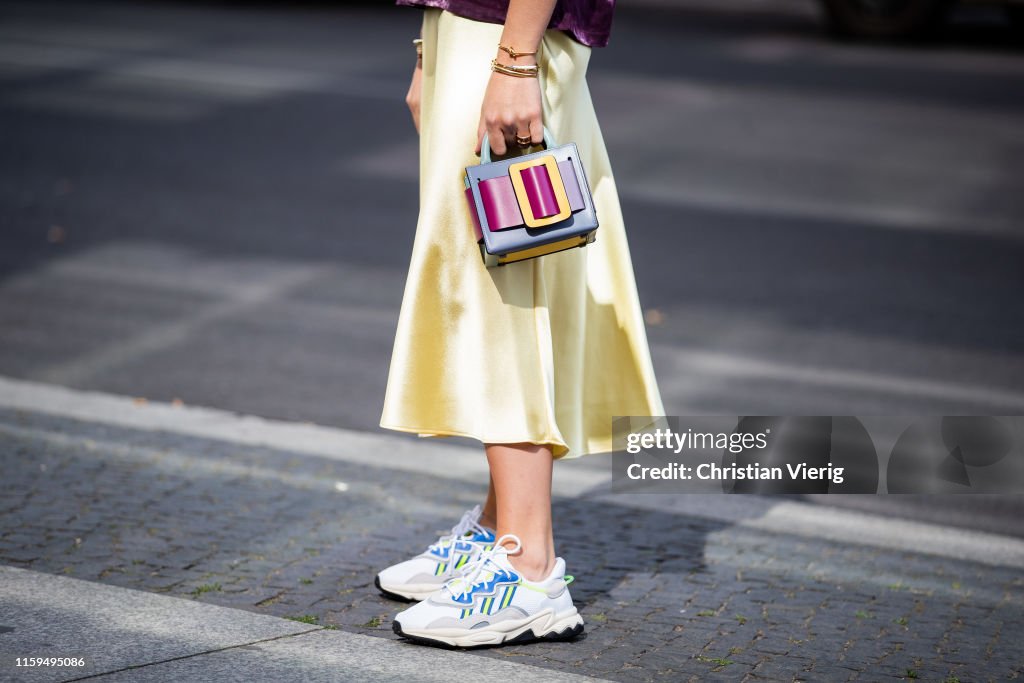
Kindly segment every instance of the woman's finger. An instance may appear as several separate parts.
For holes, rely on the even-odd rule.
[[[479,156],[482,150],[482,140],[487,131],[483,116],[482,115],[479,123],[476,136],[476,145],[474,151],[475,154]]]
[[[499,125],[489,127],[488,133],[488,137],[493,155],[498,156],[504,155],[507,151],[505,130]]]
[[[405,100],[412,116],[415,128],[418,134],[420,129],[420,107],[421,85],[422,70],[417,66],[413,72],[409,88],[406,94]]]
[[[531,120],[529,126],[530,136],[533,144],[540,144],[543,140],[543,121],[541,117],[537,116]]]
[[[520,148],[517,142],[517,138],[521,129],[522,129],[519,123],[514,123],[504,128],[504,133],[507,150],[516,150]]]

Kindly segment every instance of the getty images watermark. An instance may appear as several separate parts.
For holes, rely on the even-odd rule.
[[[667,493],[1024,493],[1024,417],[986,416],[903,417],[804,416],[782,417],[747,416],[653,417],[616,417],[613,422],[613,492]]]

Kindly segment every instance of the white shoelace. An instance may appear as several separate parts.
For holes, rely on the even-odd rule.
[[[484,584],[496,574],[505,572],[504,568],[495,562],[494,558],[499,555],[506,556],[517,552],[522,548],[520,539],[515,534],[506,534],[497,540],[491,549],[481,551],[477,557],[463,566],[459,575],[445,583],[443,587],[455,598],[472,591],[474,586]],[[513,542],[512,548],[502,545],[507,541]]]
[[[460,540],[468,533],[472,532],[476,534],[487,535],[487,531],[478,521],[481,514],[481,509],[479,505],[466,512],[458,523],[451,529],[449,533],[440,537],[436,543],[429,545],[428,552],[440,550],[449,545],[454,545],[455,541]]]

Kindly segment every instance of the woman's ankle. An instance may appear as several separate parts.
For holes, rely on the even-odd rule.
[[[489,529],[494,530],[497,528],[497,520],[495,516],[488,515],[487,511],[483,511],[478,521],[480,525]]]
[[[509,555],[509,560],[515,570],[520,573],[523,577],[529,581],[537,582],[542,581],[549,576],[555,565],[555,558],[553,554],[551,555],[537,553],[529,554],[522,553],[517,555]]]

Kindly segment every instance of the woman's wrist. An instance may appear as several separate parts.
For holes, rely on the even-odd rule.
[[[540,47],[525,41],[516,42],[503,38],[496,47],[495,60],[499,64],[511,66],[521,66],[536,65]]]
[[[528,65],[516,66],[499,64],[496,60],[491,60],[491,67],[492,71],[503,75],[521,78],[539,78],[539,69],[538,65]]]
[[[506,66],[533,66],[538,64],[536,55],[526,56],[522,56],[514,60],[509,55],[499,49],[494,58],[497,63]]]
[[[506,18],[499,41],[499,46],[495,58],[497,63],[505,65],[519,65],[536,64],[539,51],[557,0],[509,0]]]
[[[537,59],[538,50],[512,46],[503,42],[498,44],[495,56],[491,63],[492,71],[504,77],[531,77],[535,78],[539,76],[539,67]]]

